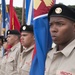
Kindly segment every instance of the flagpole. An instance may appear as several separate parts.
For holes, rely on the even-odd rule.
[[[25,12],[24,14],[25,5],[25,0],[23,0],[23,4],[22,13],[22,25],[24,25],[24,24],[25,20],[24,22],[25,18]]]
[[[1,36],[2,25],[1,27],[2,21],[2,15],[1,10],[2,12],[1,7],[0,5],[0,34]]]

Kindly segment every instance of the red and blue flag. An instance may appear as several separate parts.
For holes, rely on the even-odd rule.
[[[55,0],[28,0],[30,1],[26,0],[26,4],[27,4],[28,1],[29,3],[29,5],[26,5],[26,11],[27,11],[26,14],[26,20],[27,18],[26,22],[30,23],[31,24],[32,22],[34,29],[35,44],[36,46],[35,45],[33,56],[34,54],[32,61],[30,72],[30,75],[44,75],[45,67],[45,62],[47,53],[50,49],[52,45],[52,39],[50,35],[49,29],[50,27],[49,26],[48,17],[47,19],[48,13],[48,12],[53,5],[55,4]],[[28,17],[27,15],[29,15],[30,13],[31,17],[29,19],[30,22],[28,22]],[[30,8],[32,4],[32,9],[30,9]],[[28,12],[29,11],[31,12]]]

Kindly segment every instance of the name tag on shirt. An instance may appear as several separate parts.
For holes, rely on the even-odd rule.
[[[74,73],[68,71],[62,70],[58,70],[56,73],[56,75],[75,75],[75,71]]]

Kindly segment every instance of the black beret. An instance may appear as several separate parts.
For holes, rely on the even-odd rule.
[[[20,32],[24,32],[22,31],[26,32],[33,33],[33,25],[22,25],[20,29]]]
[[[4,37],[3,42],[7,42],[7,38],[5,38]]]
[[[20,32],[17,30],[8,30],[7,33],[8,36],[10,34],[15,35],[20,35]]]
[[[0,39],[3,39],[4,37],[5,36],[0,36]]]
[[[48,20],[50,20],[50,17],[53,16],[58,16],[63,17],[69,19],[73,21],[75,21],[75,13],[74,9],[65,5],[61,4],[55,4],[50,10],[48,14]]]
[[[0,39],[2,42],[3,43],[4,36],[0,36]]]

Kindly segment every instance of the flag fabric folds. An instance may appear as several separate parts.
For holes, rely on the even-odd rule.
[[[9,28],[9,17],[8,6],[6,4],[5,0],[2,0],[2,30],[3,28],[1,36],[2,34],[5,38],[6,37],[6,33]]]
[[[5,38],[6,37],[6,33],[9,27],[9,19],[8,10],[7,12],[6,4],[5,0],[2,0],[2,31],[1,36],[2,34]],[[4,56],[4,53],[5,51],[3,47],[1,48],[2,52],[2,56]]]
[[[28,25],[33,24],[33,0],[26,0],[25,4],[26,2],[26,13],[25,11],[26,17],[26,24]]]
[[[5,33],[5,28],[6,26],[5,22],[6,16],[6,7],[5,0],[2,0],[2,33],[3,37]]]
[[[6,6],[6,14],[5,25],[6,23],[5,30],[5,37],[7,37],[7,31],[9,28],[9,18],[10,20],[9,15],[8,6]]]
[[[9,10],[10,16],[10,29],[13,30],[14,30],[14,16],[13,5],[13,0],[10,0],[10,8],[9,6],[10,12]]]
[[[34,33],[36,45],[36,48],[34,49],[35,51],[33,52],[36,52],[32,54],[34,54],[31,67],[30,71],[30,75],[44,75],[45,67],[45,62],[47,53],[50,49],[52,45],[52,41],[49,30],[49,25],[47,17],[48,13],[48,12],[55,2],[55,0],[33,0],[34,2],[33,1],[34,5],[34,8],[33,6],[34,10],[33,12],[34,16],[33,23],[34,29]]]
[[[9,8],[10,12],[10,29],[13,30],[15,29],[19,31],[20,29],[20,24],[16,13],[13,6],[13,0],[10,0],[10,10]]]
[[[13,6],[13,0],[10,0],[10,5],[8,9],[8,6],[6,6],[5,0],[2,0],[2,34],[6,39],[7,35],[7,31],[8,29],[12,30],[16,29],[16,30],[20,31],[20,24],[16,13]],[[4,49],[2,47],[2,51],[4,55]],[[9,48],[7,50],[11,47],[9,46],[8,45]],[[9,12],[8,10],[9,8]]]
[[[20,22],[19,21],[16,13],[13,6],[13,0],[10,0],[10,4],[9,7],[7,5],[6,7],[5,0],[2,0],[2,35],[5,35],[6,37],[6,33],[8,29],[12,30],[15,29],[19,31],[20,29]],[[9,12],[8,10],[9,9]]]

